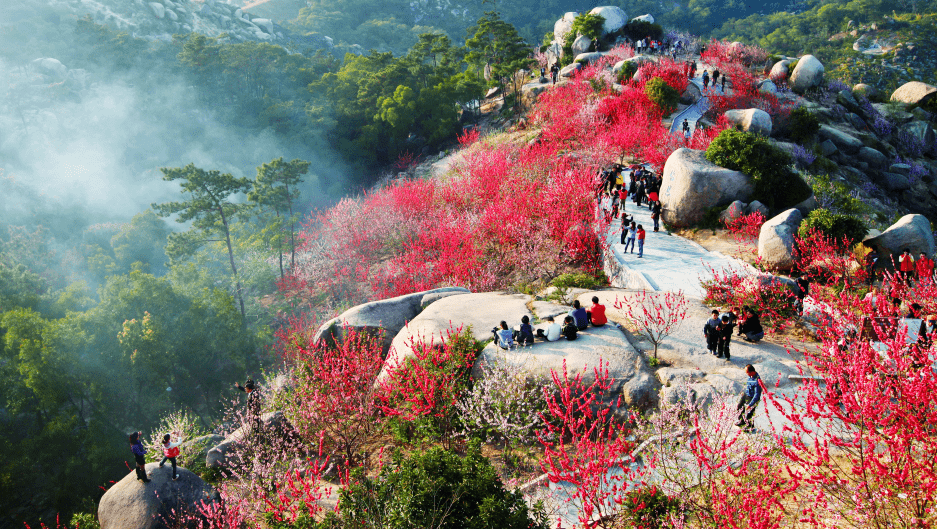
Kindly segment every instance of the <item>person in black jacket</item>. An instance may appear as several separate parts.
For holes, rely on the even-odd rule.
[[[761,324],[759,315],[752,309],[747,306],[743,308],[744,314],[744,319],[739,327],[739,334],[747,341],[757,343],[764,338],[765,333]]]
[[[721,323],[718,328],[717,358],[725,358],[726,360],[730,360],[730,344],[733,330],[735,326],[728,314],[723,314],[721,317]]]
[[[260,408],[260,396],[255,390],[255,385],[253,379],[248,379],[243,387],[236,381],[235,386],[238,390],[247,394],[247,398],[246,411],[248,416],[254,418],[259,418]]]
[[[704,323],[703,332],[707,345],[707,351],[712,354],[717,354],[719,334],[718,328],[720,324],[719,315],[719,311],[713,309],[711,318]]]
[[[514,339],[518,345],[533,345],[534,339],[533,329],[530,323],[529,317],[525,315],[521,320],[521,324],[518,331],[514,331]]]
[[[564,325],[562,329],[562,334],[567,340],[571,341],[576,339],[578,330],[577,326],[573,317],[568,315],[564,319]]]
[[[142,432],[133,432],[129,437],[129,441],[131,446],[131,450],[134,455],[135,463],[135,468],[137,479],[143,481],[143,483],[148,483],[151,481],[146,474],[145,465],[146,464],[145,459],[146,448],[143,446],[141,438]]]
[[[662,206],[660,200],[656,200],[651,205],[651,217],[653,221],[654,225],[653,231],[658,233],[659,229],[659,225],[660,217],[662,210]]]

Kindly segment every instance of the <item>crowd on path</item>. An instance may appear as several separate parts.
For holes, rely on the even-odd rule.
[[[598,212],[597,217],[604,218],[605,222],[611,224],[614,220],[621,219],[621,244],[625,246],[624,252],[633,254],[637,242],[638,258],[643,258],[646,233],[644,226],[635,222],[634,217],[627,214],[625,206],[629,197],[636,207],[646,206],[650,210],[654,233],[660,231],[660,218],[663,209],[659,197],[661,178],[641,165],[634,165],[628,168],[620,164],[615,165],[600,172],[596,191]]]

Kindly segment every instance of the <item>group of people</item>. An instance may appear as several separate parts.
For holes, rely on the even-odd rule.
[[[707,351],[718,358],[731,359],[730,347],[733,331],[738,327],[738,336],[749,342],[757,343],[764,338],[765,333],[760,321],[760,317],[754,309],[749,306],[741,307],[735,307],[729,311],[722,313],[717,309],[712,310],[711,317],[704,323],[703,334],[706,341]]]
[[[557,324],[553,315],[545,318],[547,324],[544,329],[537,329],[535,334],[528,315],[522,316],[520,325],[513,329],[509,327],[506,321],[501,321],[498,327],[492,329],[495,344],[502,349],[509,350],[517,346],[525,346],[532,345],[536,337],[543,341],[553,342],[563,338],[570,341],[576,340],[579,332],[585,331],[589,326],[600,327],[607,324],[606,307],[600,303],[598,296],[592,296],[592,307],[587,309],[581,306],[579,301],[575,300],[572,307],[563,320],[563,325]]]
[[[599,176],[598,205],[607,222],[621,218],[621,244],[625,246],[624,253],[633,253],[637,244],[638,257],[642,259],[646,232],[643,225],[637,223],[625,211],[626,200],[630,196],[634,204],[639,207],[646,204],[650,211],[654,223],[653,231],[659,231],[662,206],[659,197],[661,178],[643,167],[636,167],[630,172],[628,186],[625,187],[625,173],[626,169],[623,165],[617,164],[609,168],[603,169]]]
[[[149,475],[146,472],[145,466],[146,462],[145,459],[146,449],[142,441],[142,432],[133,432],[129,437],[130,446],[135,460],[135,468],[137,479],[145,483],[150,483]],[[172,480],[176,480],[180,477],[177,472],[177,464],[176,459],[180,453],[180,443],[176,442],[171,442],[171,435],[167,433],[163,436],[162,443],[164,456],[159,465],[161,469],[167,461],[171,462],[172,470]]]

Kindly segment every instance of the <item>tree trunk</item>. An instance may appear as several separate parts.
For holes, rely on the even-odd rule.
[[[223,210],[223,205],[219,210],[224,228],[225,232],[225,236],[230,263],[236,283],[236,292],[242,316],[242,325],[246,325],[246,316],[245,305],[243,300],[242,289],[239,280],[231,243],[228,222]]]

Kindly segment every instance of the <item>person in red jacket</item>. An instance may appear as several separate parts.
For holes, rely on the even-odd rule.
[[[171,443],[171,437],[168,433],[163,436],[163,449],[164,457],[159,464],[159,467],[163,467],[166,461],[169,460],[172,466],[172,479],[174,480],[178,479],[176,459],[180,452],[179,445],[181,443]]]
[[[592,296],[592,307],[587,310],[587,319],[594,327],[603,326],[607,323],[606,313],[606,307],[599,303],[599,298],[596,296]]]
[[[906,248],[899,257],[899,271],[902,278],[906,283],[909,283],[915,270],[915,265],[914,260],[910,253],[910,249]]]
[[[919,258],[916,263],[917,281],[929,281],[933,279],[935,264],[934,260],[928,258],[925,252],[921,252]]]
[[[639,251],[638,259],[639,258],[643,257],[643,249],[646,233],[642,225],[637,225],[637,239]]]

